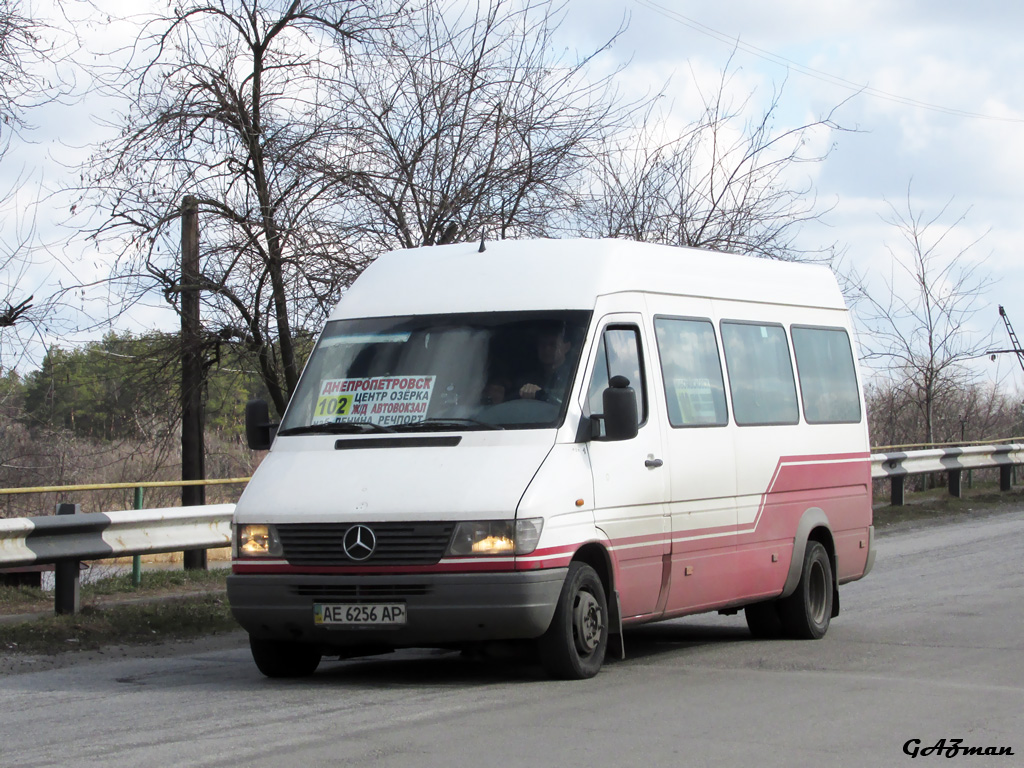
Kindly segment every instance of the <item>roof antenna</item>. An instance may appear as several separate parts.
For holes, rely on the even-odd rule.
[[[485,242],[485,235],[482,234],[481,239],[480,245],[478,249],[478,253],[483,253],[486,251]]]

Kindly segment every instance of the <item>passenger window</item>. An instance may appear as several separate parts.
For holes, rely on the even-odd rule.
[[[593,376],[588,392],[588,414],[599,415],[603,414],[603,392],[609,385],[609,380],[616,375],[625,376],[636,393],[638,423],[642,424],[646,419],[646,396],[642,370],[642,356],[640,346],[639,330],[635,327],[610,327],[604,331],[598,347]]]
[[[771,425],[796,424],[799,420],[795,382],[785,330],[782,326],[741,322],[722,322],[721,329],[734,416],[738,425]]]
[[[723,375],[714,328],[711,321],[657,317],[655,321],[656,336],[665,388],[669,422],[674,427],[722,426],[728,421]]]
[[[850,340],[845,330],[836,328],[820,328],[793,326],[791,331],[806,422],[814,424],[841,423],[858,423],[861,418],[861,407]]]

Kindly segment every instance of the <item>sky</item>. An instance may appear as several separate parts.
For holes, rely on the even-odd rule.
[[[815,133],[809,151],[831,150],[824,161],[794,168],[793,184],[812,181],[823,216],[802,228],[799,244],[810,250],[834,245],[841,255],[836,270],[865,274],[876,295],[907,286],[893,269],[893,251],[900,254],[901,234],[890,222],[892,206],[936,222],[928,231],[936,236],[952,226],[938,252],[953,254],[967,248],[965,257],[989,287],[979,298],[969,326],[977,344],[988,349],[1007,349],[1010,343],[996,307],[1003,304],[1020,334],[1024,327],[1024,269],[1017,251],[1024,240],[1024,87],[1023,4],[994,0],[977,0],[970,4],[940,0],[833,0],[829,3],[787,0],[567,0],[560,35],[568,51],[587,51],[605,41],[625,22],[627,27],[609,50],[593,61],[597,72],[619,70],[615,83],[623,94],[646,95],[664,89],[664,103],[681,126],[699,117],[700,94],[711,92],[727,69],[729,94],[739,103],[748,98],[752,118],[782,89],[776,115],[779,130],[815,122],[828,114],[846,130]],[[0,192],[17,176],[30,181],[16,205],[22,210],[43,191],[54,189],[88,142],[103,139],[97,119],[110,105],[87,99],[74,104],[54,105],[30,116],[37,127],[13,147],[0,170]],[[88,252],[54,248],[19,279],[32,290],[44,290],[47,282],[100,273],[103,265]],[[1014,356],[976,362],[979,377],[1024,390],[1024,376]],[[35,230],[57,241],[58,223],[66,218],[67,200],[47,198],[34,211]],[[133,328],[174,327],[175,319],[155,304],[132,315]],[[118,25],[96,24],[85,35],[114,39]],[[112,13],[139,7],[137,2],[106,0]],[[5,239],[12,237],[11,211],[0,217]],[[86,298],[93,311],[105,298],[92,291]]]
[[[884,297],[892,284],[907,291],[907,283],[893,267],[893,252],[906,255],[901,234],[891,222],[894,208],[935,222],[927,232],[934,239],[950,229],[936,253],[952,256],[963,251],[977,281],[991,283],[979,297],[969,327],[974,343],[985,349],[1009,349],[1010,343],[997,308],[1003,304],[1019,336],[1024,329],[1024,262],[1018,253],[1024,240],[1024,188],[1020,183],[1024,164],[1024,48],[1018,42],[1024,27],[1024,4],[986,0],[970,4],[931,0],[811,2],[807,0],[634,0],[627,2],[570,0],[566,26],[583,46],[609,36],[625,13],[629,26],[610,52],[626,66],[623,80],[635,88],[656,88],[668,80],[667,96],[682,115],[699,107],[694,90],[712,88],[723,70],[730,72],[730,90],[738,100],[750,94],[752,111],[763,110],[780,88],[779,127],[809,124],[829,114],[845,129],[817,139],[830,152],[826,160],[794,169],[813,181],[819,204],[829,212],[802,229],[799,242],[809,250],[834,244],[842,256],[835,269],[865,275],[875,296]],[[985,357],[973,365],[984,380],[1020,389],[1024,381],[1016,356],[1000,355],[994,362]],[[854,307],[864,327],[868,308]]]

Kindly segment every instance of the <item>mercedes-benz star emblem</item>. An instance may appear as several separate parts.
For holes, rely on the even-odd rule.
[[[346,554],[351,560],[360,561],[366,560],[373,554],[376,544],[375,535],[371,529],[364,525],[355,525],[347,530],[343,539],[343,548]]]

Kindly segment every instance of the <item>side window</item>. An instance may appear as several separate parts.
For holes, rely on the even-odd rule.
[[[842,423],[858,423],[861,418],[861,407],[850,340],[845,330],[836,328],[820,328],[793,326],[791,331],[806,422],[813,424]]]
[[[609,385],[609,380],[616,375],[625,376],[636,393],[638,422],[644,423],[647,413],[645,384],[642,372],[642,358],[639,331],[635,326],[622,327],[610,326],[603,333],[598,347],[593,376],[588,391],[588,414],[599,415],[603,413],[603,392]]]
[[[735,421],[740,425],[767,425],[796,424],[799,420],[795,381],[785,331],[782,326],[741,322],[722,322],[721,328]]]
[[[720,426],[726,424],[728,419],[723,377],[714,327],[709,320],[684,319],[656,317],[654,323],[665,388],[669,422],[674,427]]]

